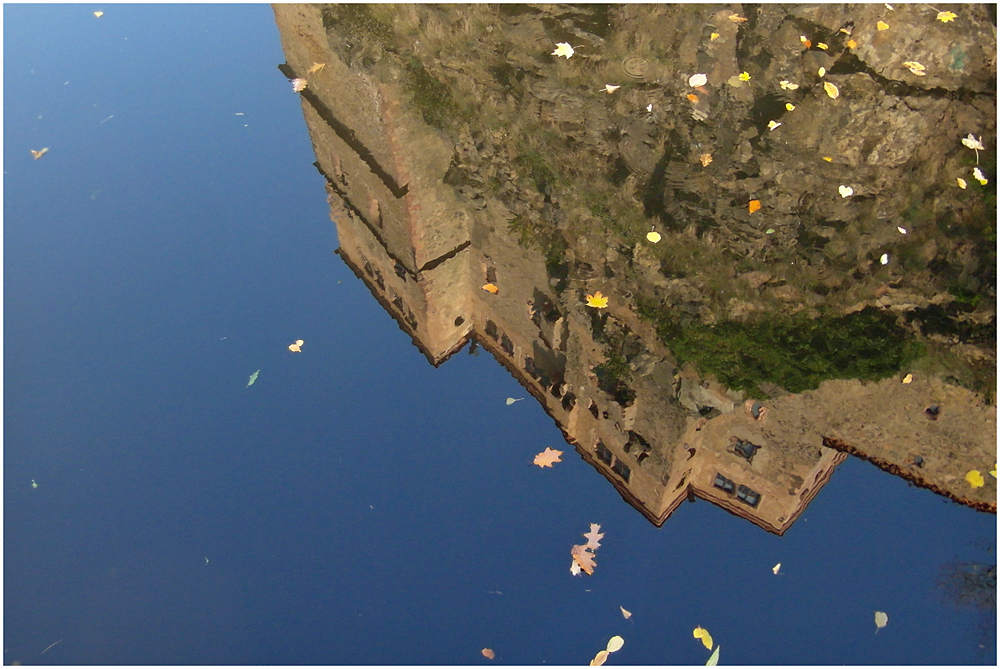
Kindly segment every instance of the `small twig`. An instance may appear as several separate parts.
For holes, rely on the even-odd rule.
[[[39,654],[44,654],[45,652],[53,647],[59,643],[63,641],[63,639],[60,639],[50,645]]]

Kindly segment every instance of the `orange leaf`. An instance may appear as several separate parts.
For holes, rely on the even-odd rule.
[[[488,648],[484,648],[481,652],[482,652],[483,656],[492,661],[495,657],[495,652]]]
[[[689,94],[686,96],[688,100],[694,103],[698,103],[699,99],[697,95],[693,94]]]
[[[759,200],[751,200],[749,202],[748,209],[751,214],[755,212],[761,208],[761,204]]]
[[[571,553],[574,560],[588,575],[592,575],[593,571],[596,566],[595,555],[589,550],[587,545],[577,545],[572,548]]]
[[[552,467],[553,462],[560,462],[561,460],[562,451],[555,450],[548,447],[543,452],[536,455],[532,464],[538,465],[540,467]]]
[[[498,287],[494,284],[488,283],[482,286],[483,290],[491,293],[492,294],[497,294],[499,291]]]
[[[608,658],[610,654],[607,650],[603,650],[598,652],[594,659],[591,661],[589,666],[603,666]]]

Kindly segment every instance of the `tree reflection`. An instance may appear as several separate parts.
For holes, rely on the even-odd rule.
[[[995,648],[996,638],[996,560],[992,563],[979,561],[954,561],[941,566],[938,585],[946,599],[957,607],[971,609],[979,613],[978,625],[981,636],[979,646],[983,649]],[[978,544],[990,554],[995,550],[993,545]]]

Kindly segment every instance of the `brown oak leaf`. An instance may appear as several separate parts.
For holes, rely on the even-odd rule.
[[[555,450],[549,447],[547,447],[543,452],[536,455],[532,464],[538,465],[540,467],[552,467],[553,462],[560,462],[561,460],[562,451]]]
[[[599,533],[600,528],[600,524],[590,524],[590,532],[582,535],[584,538],[588,539],[586,546],[590,549],[595,550],[600,547],[600,540],[603,538],[604,534]]]
[[[589,549],[587,545],[577,545],[572,548],[571,555],[576,562],[588,575],[592,575],[593,571],[596,566],[595,555]]]

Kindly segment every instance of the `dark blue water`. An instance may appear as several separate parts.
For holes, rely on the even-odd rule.
[[[4,662],[45,664],[487,664],[479,650],[494,648],[497,664],[585,664],[617,633],[626,644],[607,664],[704,664],[709,654],[691,631],[704,626],[721,647],[721,664],[996,664],[995,617],[952,605],[937,586],[943,564],[966,559],[995,563],[996,517],[960,507],[855,460],[848,460],[785,537],[776,537],[707,503],[684,504],[660,529],[653,527],[566,446],[553,422],[529,399],[506,407],[505,398],[527,395],[492,357],[460,354],[434,370],[334,253],[337,242],[297,96],[276,68],[284,59],[269,6],[4,5]],[[593,522],[606,531],[594,576],[571,577],[569,551]],[[564,461],[545,471],[529,463],[547,445],[565,451]],[[875,634],[874,610],[887,611],[890,624]],[[285,348],[296,339],[306,340],[300,355]],[[28,151],[52,149],[37,162]]]

